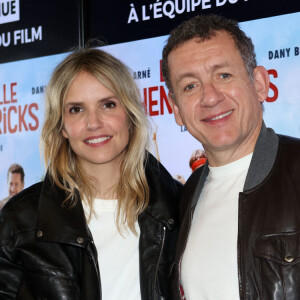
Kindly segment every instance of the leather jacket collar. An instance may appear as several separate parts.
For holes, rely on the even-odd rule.
[[[175,229],[178,225],[178,204],[176,200],[178,197],[178,187],[181,188],[181,183],[178,182],[176,186],[176,180],[170,181],[170,176],[167,172],[165,168],[148,152],[148,158],[146,168],[146,175],[148,183],[150,190],[150,199],[149,204],[146,210],[151,216],[166,227],[171,231]]]
[[[42,188],[39,201],[37,225],[37,233],[36,233],[40,240],[44,241],[70,244],[78,246],[85,247],[88,242],[92,240],[92,238],[87,227],[82,205],[79,200],[73,208],[62,207],[62,204],[65,198],[65,193],[50,181],[49,176],[46,175]]]
[[[82,205],[80,200],[73,208],[61,207],[65,197],[65,193],[54,184],[50,180],[48,175],[46,175],[41,192],[39,201],[37,225],[37,235],[40,241],[54,242],[70,244],[82,247],[86,247],[87,243],[91,241],[92,237],[89,231],[86,221]],[[177,198],[178,190],[175,181],[171,183],[169,175],[163,166],[149,153],[146,165],[146,175],[150,190],[150,202],[145,212],[146,212],[159,222],[172,231],[178,225],[177,208],[177,204],[169,200]],[[173,192],[173,196],[169,194]]]
[[[270,172],[274,164],[276,158],[279,142],[279,138],[271,128],[266,128],[264,121],[262,121],[262,125],[260,133],[256,143],[254,151],[250,165],[247,175],[244,187],[244,191],[250,190],[254,188],[262,182],[267,176]],[[191,197],[193,197],[192,207],[193,209],[196,205],[199,197],[205,182],[207,176],[209,171],[208,162],[206,162],[201,171],[202,172],[199,179],[199,182],[196,189]],[[200,172],[199,169],[194,172]]]
[[[262,182],[267,176],[270,172],[274,164],[277,154],[278,147],[279,143],[279,138],[271,128],[266,128],[265,124],[263,121],[259,136],[256,143],[249,169],[247,175],[244,187],[244,191],[246,191],[254,188]]]

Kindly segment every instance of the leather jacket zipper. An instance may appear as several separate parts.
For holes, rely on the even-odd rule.
[[[239,196],[239,201],[238,206],[239,204],[238,211],[238,229],[237,246],[237,250],[238,268],[238,275],[239,287],[240,299],[243,299],[242,281],[241,266],[241,242],[240,240],[242,227],[241,212],[242,208],[241,207],[241,201],[243,194],[244,193],[240,193]]]
[[[177,299],[180,300],[181,298],[180,284],[181,272],[181,264],[185,248],[186,248],[188,238],[188,234],[190,230],[192,217],[194,211],[194,207],[190,212],[188,222],[187,232],[186,237],[184,243],[184,245],[180,254],[180,258],[178,262],[178,286],[177,284],[179,298]]]
[[[90,256],[91,260],[92,259],[94,266],[95,269],[97,274],[99,286],[100,300],[102,299],[102,290],[101,281],[100,272],[98,264],[95,260],[94,252],[95,253],[97,252],[93,239],[91,242],[91,246],[93,249],[93,255]]]
[[[157,276],[158,270],[162,255],[165,242],[166,231],[166,227],[164,226],[163,226],[162,239],[162,241],[159,255],[155,270],[154,282],[153,291],[153,295],[155,295],[155,288],[157,280]]]

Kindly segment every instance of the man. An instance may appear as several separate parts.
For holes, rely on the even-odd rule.
[[[269,83],[268,73],[263,67],[257,66],[252,42],[238,26],[237,22],[216,16],[211,15],[196,17],[183,23],[172,32],[163,51],[163,74],[169,90],[169,101],[172,106],[177,124],[184,125],[193,136],[202,143],[208,160],[204,167],[197,169],[191,176],[184,187],[181,205],[181,225],[174,264],[172,270],[173,299],[179,299],[180,283],[188,300],[210,299],[215,300],[234,299],[300,299],[300,140],[278,135],[264,125],[262,104],[268,95]]]
[[[1,201],[0,202],[0,211],[2,208],[10,198],[18,193],[24,189],[24,176],[25,176],[23,168],[18,164],[13,164],[8,168],[7,179],[9,195]]]

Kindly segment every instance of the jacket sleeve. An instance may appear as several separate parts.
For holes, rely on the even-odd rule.
[[[5,212],[1,211],[0,214],[0,300],[8,300],[17,298],[17,293],[21,280],[22,272],[20,268],[15,261],[15,256],[14,237],[12,233],[12,229],[9,221]]]

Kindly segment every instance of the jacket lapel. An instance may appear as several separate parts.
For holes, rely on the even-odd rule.
[[[80,199],[73,208],[62,207],[62,204],[65,198],[65,193],[50,181],[48,175],[46,175],[41,192],[39,201],[37,225],[37,238],[42,241],[63,243],[70,244],[82,247],[85,247],[88,242],[92,240],[91,234],[89,232],[85,218],[83,209]]]

